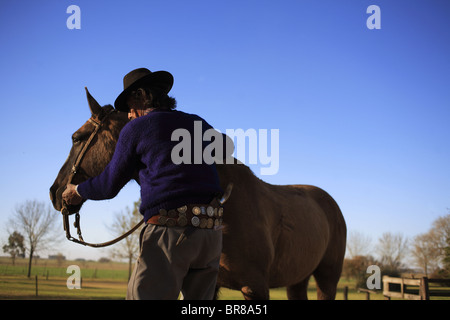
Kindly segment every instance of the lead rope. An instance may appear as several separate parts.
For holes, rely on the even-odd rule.
[[[144,219],[143,219],[127,232],[120,236],[110,241],[105,242],[101,243],[89,243],[83,240],[80,224],[80,214],[76,212],[74,226],[77,230],[77,232],[79,239],[72,237],[70,233],[69,219],[69,215],[63,214],[64,227],[66,232],[67,239],[73,242],[86,246],[98,248],[112,245],[120,241],[128,236],[138,229],[144,222]]]

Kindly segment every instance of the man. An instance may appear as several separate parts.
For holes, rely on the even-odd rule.
[[[63,200],[70,204],[76,205],[87,199],[96,200],[109,199],[115,197],[123,186],[138,173],[141,190],[141,202],[140,211],[147,223],[141,233],[140,239],[141,251],[128,286],[127,299],[177,299],[181,290],[185,299],[213,299],[222,245],[222,233],[220,229],[222,212],[216,197],[222,193],[215,164],[199,163],[188,163],[174,164],[171,158],[172,149],[179,141],[171,141],[172,132],[177,129],[186,129],[194,137],[194,122],[201,121],[203,131],[211,129],[210,125],[199,116],[173,110],[176,105],[175,99],[168,96],[173,84],[173,76],[165,71],[152,72],[144,68],[131,71],[124,78],[124,90],[115,101],[115,108],[120,111],[128,112],[130,121],[121,131],[112,160],[100,175],[92,178],[76,186],[69,184],[63,195]]]

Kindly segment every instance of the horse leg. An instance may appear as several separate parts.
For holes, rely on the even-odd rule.
[[[336,295],[337,285],[339,281],[341,273],[342,268],[336,265],[330,265],[324,264],[319,266],[314,272],[314,277],[316,281],[317,287],[317,300],[334,300]]]
[[[269,300],[269,287],[265,285],[257,284],[259,285],[253,284],[255,285],[245,286],[241,288],[241,291],[246,301],[247,300]]]
[[[221,287],[217,285],[216,285],[214,294],[213,299],[213,300],[217,300],[219,299],[219,295],[220,289]]]
[[[328,249],[321,261],[313,273],[317,286],[317,298],[320,300],[334,300],[336,295],[337,287],[341,275],[346,246],[345,233],[343,237],[335,237],[336,241],[330,240],[335,246]]]
[[[300,282],[293,285],[288,286],[287,289],[287,296],[289,300],[306,300],[308,299],[307,294],[307,290],[310,276],[307,277],[307,278]]]

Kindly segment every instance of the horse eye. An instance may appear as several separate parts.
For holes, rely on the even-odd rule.
[[[79,131],[81,132],[75,132],[72,136],[72,140],[73,144],[81,143],[81,142],[85,141],[89,137],[89,133],[87,132],[83,132]]]
[[[72,140],[73,144],[79,143],[81,140],[81,139],[78,135],[74,135],[73,137],[72,135]]]

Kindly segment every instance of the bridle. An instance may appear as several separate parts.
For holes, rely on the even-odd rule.
[[[78,239],[71,236],[69,220],[69,216],[74,213],[70,213],[70,212],[65,201],[63,201],[61,212],[63,217],[63,224],[67,239],[73,242],[87,246],[94,247],[104,247],[109,246],[118,242],[128,236],[141,226],[144,221],[144,218],[130,230],[124,234],[110,241],[102,243],[89,243],[84,241],[81,230],[80,223],[80,216],[79,212],[75,212],[75,217],[74,227],[77,229]],[[80,151],[77,156],[73,166],[69,175],[67,184],[71,183],[75,175],[78,171],[80,167],[83,158],[86,152],[92,141],[97,134],[100,129],[106,121],[107,117],[115,111],[113,108],[110,108],[101,120],[99,121],[92,117],[87,120],[96,127]]]

